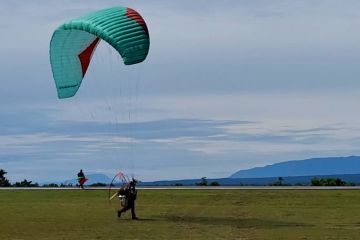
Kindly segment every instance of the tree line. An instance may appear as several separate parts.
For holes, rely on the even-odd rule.
[[[355,186],[355,184],[350,182],[343,181],[342,179],[338,178],[321,178],[313,177],[310,182],[310,185],[313,186]],[[290,186],[293,184],[290,184],[286,183],[284,178],[282,177],[278,177],[277,181],[276,181],[269,185],[274,186]],[[296,184],[293,185],[297,186],[302,186],[305,184],[301,184],[300,183]]]
[[[5,175],[8,173],[5,170],[1,169],[0,170],[0,187],[37,187],[41,186],[37,183],[35,182],[34,184],[33,182],[26,179],[25,179],[22,181],[13,183],[13,184],[7,179]],[[73,184],[62,184],[51,183],[47,184],[44,184],[40,187],[73,187]],[[107,184],[103,183],[96,183],[89,185],[91,186],[98,187],[103,186],[107,186]]]
[[[39,185],[38,183],[34,183],[25,179],[24,180],[20,182],[15,182],[14,184],[10,184],[12,183],[4,176],[8,173],[5,170],[1,169],[0,170],[0,187],[34,187],[38,187]]]
[[[315,177],[311,179],[311,185],[314,186],[355,186],[355,184],[354,183],[350,183],[342,180],[343,179],[337,178],[319,178]]]
[[[319,178],[315,177],[311,179],[310,185],[313,186],[355,186],[355,183],[346,182],[339,178]],[[0,168],[0,187],[39,187],[39,184],[35,182],[35,183],[26,179],[20,182],[16,182],[12,184],[6,177],[7,172]],[[202,177],[200,182],[195,183],[195,185],[200,186],[220,186],[220,182],[208,182],[206,177]],[[276,181],[269,185],[276,186],[289,186],[292,184],[287,184],[283,178],[279,177]],[[51,183],[42,185],[42,187],[73,187],[72,183],[68,184],[61,184]],[[103,183],[96,183],[89,185],[91,186],[98,187],[107,186],[107,184]],[[184,184],[175,184],[175,186],[181,186]],[[294,184],[299,186],[303,184],[301,184]]]

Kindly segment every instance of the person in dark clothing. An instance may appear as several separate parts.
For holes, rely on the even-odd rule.
[[[134,220],[138,219],[135,212],[135,202],[137,195],[136,185],[136,181],[134,178],[125,188],[119,191],[119,195],[124,195],[126,199],[125,203],[122,209],[118,211],[118,217],[120,218],[122,213],[126,212],[127,210],[131,209],[132,219]]]
[[[81,189],[84,189],[84,185],[83,187],[84,184],[87,180],[84,173],[83,172],[82,168],[78,174],[77,173],[78,178],[78,182]]]

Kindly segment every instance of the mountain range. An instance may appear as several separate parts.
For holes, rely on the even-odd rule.
[[[285,184],[297,185],[295,184],[309,185],[313,177],[324,178],[339,178],[350,183],[360,184],[360,156],[350,156],[348,157],[333,157],[315,158],[300,160],[287,161],[261,167],[257,167],[238,171],[227,178],[221,178],[207,179],[207,183],[216,182],[222,185],[270,185],[277,181],[278,177],[282,177]],[[146,186],[155,185],[161,186],[178,185],[195,185],[201,181],[201,179],[186,179],[182,180],[144,182],[140,184]]]
[[[360,174],[360,156],[350,156],[348,157],[336,157],[318,158],[314,158],[302,160],[298,160],[282,162],[269,165],[262,167],[257,167],[238,171],[231,175],[230,178],[254,178],[277,177],[300,176],[334,175],[353,174]]]

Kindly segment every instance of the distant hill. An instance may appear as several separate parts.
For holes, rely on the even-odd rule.
[[[264,178],[226,178],[210,179],[206,179],[209,185],[212,182],[216,182],[223,186],[264,186],[271,185],[277,181],[278,181],[278,177],[266,177]],[[343,174],[341,175],[327,175],[305,176],[283,177],[283,184],[288,185],[311,185],[311,180],[313,177],[322,178],[339,178],[344,181],[348,183],[353,183],[360,186],[360,174]],[[185,179],[181,180],[160,181],[148,182],[142,182],[138,185],[140,186],[193,186],[201,182],[201,179]]]
[[[88,180],[86,183],[86,185],[90,185],[96,183],[101,183],[110,184],[111,180],[113,180],[109,178],[109,177],[104,174],[87,174],[86,177]],[[69,184],[76,185],[78,182],[77,177],[75,180],[75,178],[73,179],[66,180],[62,182],[60,182],[67,185]]]
[[[300,176],[308,176],[331,175],[358,174],[360,173],[360,156],[350,156],[348,157],[339,157],[317,158],[302,160],[288,161],[265,166],[263,167],[258,167],[245,170],[241,170],[231,175],[230,178],[256,178],[277,177]]]

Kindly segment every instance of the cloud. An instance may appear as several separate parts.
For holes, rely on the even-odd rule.
[[[104,42],[99,46],[76,98],[57,100],[49,62],[49,43],[53,30],[63,22],[87,12],[119,4],[119,1],[75,0],[53,1],[3,1],[0,11],[0,27],[5,37],[0,40],[0,76],[2,83],[0,90],[0,167],[6,169],[12,178],[30,177],[35,180],[72,178],[72,173],[85,166],[92,171],[116,172],[119,168],[138,174],[145,179],[178,178],[205,176],[218,177],[219,170],[225,175],[242,168],[262,165],[284,160],[331,155],[354,155],[358,153],[359,113],[354,107],[358,101],[360,40],[358,1],[189,1],[121,1],[121,5],[127,5],[136,9],[143,15],[150,29],[151,45],[149,56],[145,62],[132,67],[124,66],[118,54]]]
[[[198,171],[210,177],[219,172],[219,164],[224,167],[223,173],[230,173],[236,169],[272,163],[282,159],[286,160],[302,156],[307,157],[339,153],[356,153],[358,148],[358,130],[340,124],[324,126],[320,125],[309,128],[294,125],[290,126],[277,121],[278,125],[269,126],[267,122],[231,120],[208,120],[192,118],[180,119],[165,119],[131,122],[119,122],[114,125],[110,122],[98,121],[80,121],[60,120],[54,118],[59,111],[42,111],[38,109],[17,112],[16,116],[3,116],[4,127],[0,128],[0,166],[11,173],[12,178],[30,177],[37,181],[42,181],[46,179],[55,179],[60,180],[65,177],[72,177],[71,173],[81,168],[86,168],[94,172],[102,169],[109,173],[120,168],[129,172],[136,173],[144,179],[153,180],[164,178],[184,178],[197,176]],[[25,126],[19,129],[15,126]],[[39,178],[39,171],[43,174]],[[190,165],[192,170],[188,171]]]
[[[196,159],[213,159],[213,164],[219,164],[220,159],[233,159],[228,166],[251,166],[245,159],[252,159],[252,164],[266,163],[266,161],[278,161],[286,156],[321,155],[336,152],[350,154],[357,151],[357,138],[359,131],[356,120],[358,113],[352,110],[351,104],[356,101],[355,95],[339,96],[332,93],[328,95],[261,95],[239,95],[182,97],[176,96],[150,98],[146,96],[139,98],[137,104],[141,106],[137,118],[128,118],[129,113],[135,115],[135,103],[125,111],[117,101],[108,110],[107,105],[97,101],[84,102],[74,99],[64,103],[60,101],[27,105],[3,105],[0,117],[2,119],[0,145],[4,155],[3,161],[8,161],[9,154],[15,159],[21,160],[30,158],[53,159],[80,158],[82,163],[90,160],[93,170],[95,165],[104,168],[95,162],[105,158],[114,159],[118,156],[125,156],[130,159],[131,151],[136,151],[141,165],[146,163],[149,156],[154,166],[164,166],[173,164],[166,161],[171,152],[179,155],[170,157],[195,165],[202,164]],[[115,120],[111,114],[120,114],[119,120]],[[187,159],[180,159],[185,155]],[[129,160],[126,164],[131,165]]]

